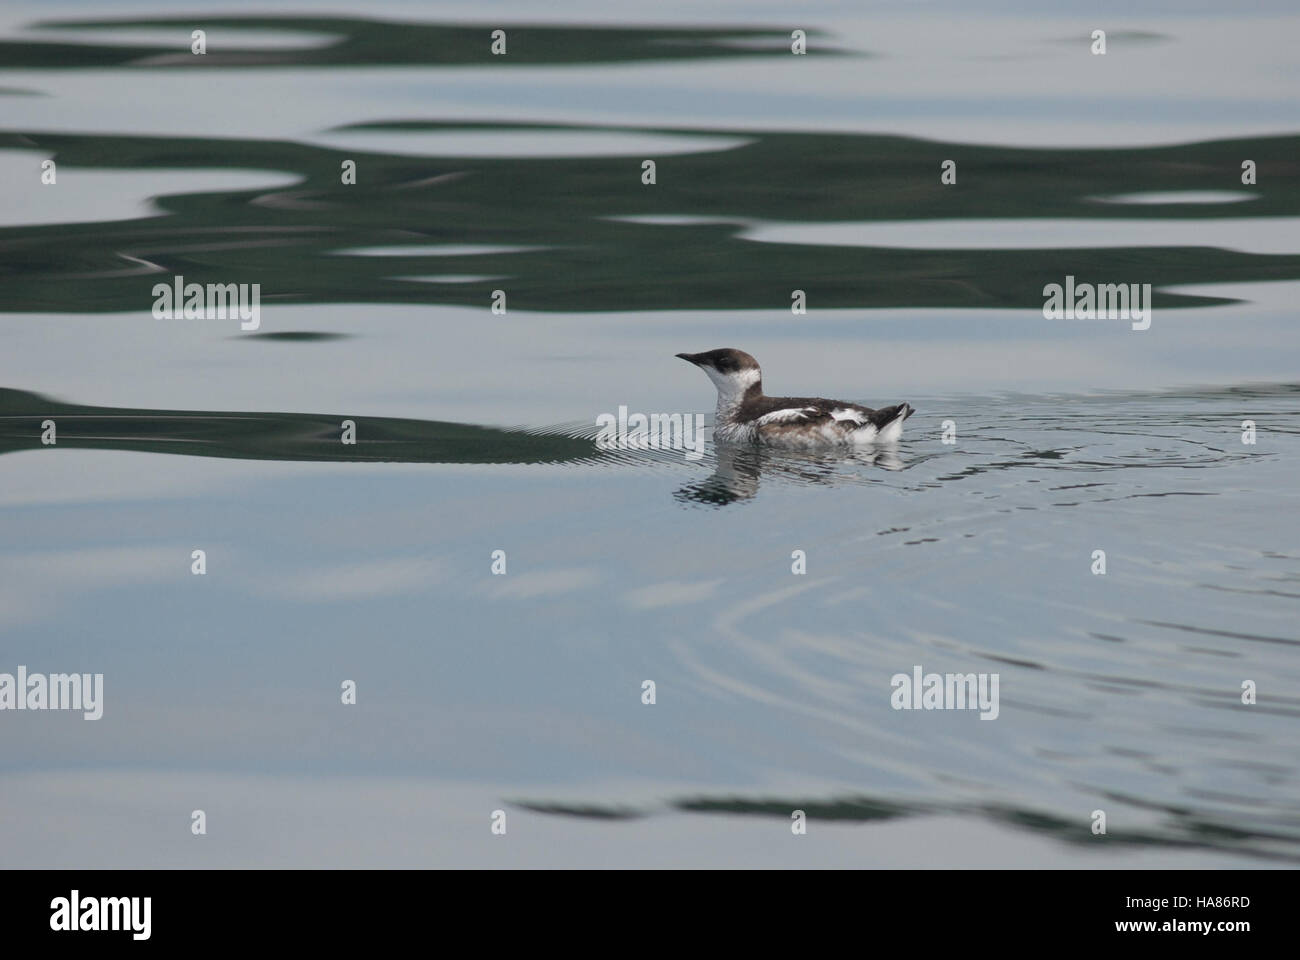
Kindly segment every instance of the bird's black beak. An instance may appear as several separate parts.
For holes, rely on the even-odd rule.
[[[699,358],[701,355],[697,354],[679,353],[674,356],[682,359],[697,365],[699,365],[700,361]]]

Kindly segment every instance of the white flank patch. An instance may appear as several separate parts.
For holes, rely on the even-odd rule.
[[[878,431],[875,425],[871,424],[866,424],[849,435],[851,442],[856,445],[875,443],[879,438]]]
[[[815,408],[808,407],[806,408],[790,408],[774,411],[759,418],[754,422],[758,425],[785,422],[803,419],[807,414],[815,412]]]

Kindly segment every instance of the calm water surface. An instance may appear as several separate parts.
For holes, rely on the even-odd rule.
[[[627,13],[595,3],[546,12],[390,2],[374,10],[285,4],[260,16],[165,4],[9,4],[0,23],[0,670],[103,672],[105,717],[7,712],[0,720],[0,842],[11,865],[1290,866],[1300,859],[1296,737],[1300,715],[1300,367],[1295,15],[1282,3],[1223,20],[1194,8],[1067,5],[1051,17],[1010,2],[975,20],[958,5],[802,5],[795,25],[784,7],[713,1]],[[852,457],[599,450],[592,438],[601,412],[709,412],[713,387],[673,354],[728,345],[759,357],[768,391],[916,406],[900,446]],[[234,320],[154,320],[152,286],[177,274],[201,283],[261,283],[262,328],[245,334]],[[1043,320],[1041,289],[1065,278],[1154,284],[1154,322]],[[924,670],[1000,674],[1000,716],[890,709],[891,676]],[[788,821],[799,807],[813,825],[792,850]],[[785,53],[794,26],[810,31],[809,56]],[[490,57],[486,36],[508,28],[510,56]],[[1089,32],[1111,31],[1105,60],[1087,55]],[[187,52],[196,26],[209,28],[206,59]],[[487,831],[496,808],[510,816],[506,842]],[[196,808],[210,817],[202,843],[187,831]],[[355,448],[336,441],[346,418],[359,424]],[[808,291],[809,314],[790,314],[792,289]],[[658,160],[658,184],[640,184],[643,158]],[[40,186],[40,161],[53,157],[58,184]],[[958,185],[937,183],[947,158],[958,160]],[[339,705],[341,681],[357,682],[357,706]],[[506,316],[486,309],[496,288],[509,292]],[[1260,182],[1240,184],[1241,160],[1256,160]],[[58,446],[40,444],[43,420],[58,422]],[[506,550],[508,574],[490,575],[492,551]],[[190,551],[202,548],[209,572],[191,576]]]

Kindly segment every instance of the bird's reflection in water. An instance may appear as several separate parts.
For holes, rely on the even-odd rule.
[[[708,477],[682,486],[673,495],[678,501],[720,506],[755,498],[764,475],[773,480],[800,483],[831,484],[839,482],[860,482],[864,479],[857,467],[876,467],[888,470],[902,470],[904,462],[897,448],[892,445],[816,452],[776,450],[758,446],[717,443],[714,448],[716,459],[715,469]]]

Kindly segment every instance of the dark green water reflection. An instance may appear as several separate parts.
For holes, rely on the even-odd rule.
[[[930,249],[754,242],[737,223],[635,223],[611,218],[662,215],[808,223],[944,219],[1054,218],[1212,221],[1221,216],[1258,218],[1263,231],[1271,218],[1298,214],[1300,192],[1293,188],[1300,137],[1286,136],[1151,148],[1092,151],[979,147],[887,136],[733,132],[749,141],[738,148],[659,158],[656,185],[643,186],[637,157],[418,157],[261,140],[93,136],[12,131],[0,134],[0,147],[46,150],[68,178],[88,168],[135,171],[225,168],[293,173],[302,181],[285,189],[217,191],[157,198],[162,214],[104,223],[15,226],[0,229],[0,268],[8,311],[148,311],[153,284],[174,273],[198,283],[261,283],[263,304],[356,302],[488,305],[495,288],[507,291],[509,309],[548,311],[751,309],[788,307],[792,289],[805,289],[816,307],[1042,308],[1044,285],[1074,274],[1080,281],[1152,283],[1157,310],[1229,302],[1231,298],[1168,292],[1175,285],[1300,279],[1300,256],[1243,252],[1201,245],[1162,246],[1062,249]],[[1243,156],[1271,172],[1270,185],[1247,188],[1258,197],[1247,204],[1114,205],[1095,202],[1096,196],[1117,192],[1222,190],[1237,185]],[[411,120],[343,128],[374,133],[572,130],[628,132],[625,128],[448,123]],[[357,248],[433,244],[497,245],[530,249],[460,255],[359,256],[342,253]],[[940,163],[960,157],[959,187],[940,186]],[[441,284],[403,278],[449,273],[487,279]],[[345,159],[357,162],[357,184],[343,185],[339,171]]]

